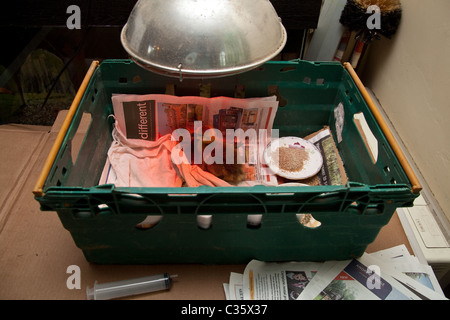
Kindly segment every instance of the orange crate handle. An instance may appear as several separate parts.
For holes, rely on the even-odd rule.
[[[381,114],[379,110],[368,93],[365,87],[353,68],[350,63],[346,62],[344,64],[345,68],[353,79],[355,83],[369,107],[393,150],[404,170],[407,176],[411,183],[412,187],[411,191],[415,194],[419,194],[422,189],[422,187],[417,177],[399,145],[385,121]]]
[[[44,196],[43,187],[48,176],[50,172],[52,166],[56,158],[57,154],[60,149],[65,136],[76,112],[79,106],[81,100],[92,77],[96,69],[99,65],[99,61],[93,61],[90,66],[84,79],[73,101],[66,117],[49,154],[44,165],[37,182],[33,190],[33,194],[38,197]]]

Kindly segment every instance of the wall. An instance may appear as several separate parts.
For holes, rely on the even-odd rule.
[[[450,12],[450,0],[402,0],[403,13],[401,26],[392,40],[382,39],[372,45],[364,71],[361,77],[366,86],[373,90],[397,131],[448,219],[450,219],[450,64],[450,20],[447,16]]]

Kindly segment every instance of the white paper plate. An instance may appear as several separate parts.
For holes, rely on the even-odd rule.
[[[293,182],[288,182],[290,183],[285,183],[278,185],[278,187],[282,187],[297,186],[309,186],[308,184]]]
[[[282,137],[271,142],[266,148],[264,152],[264,160],[271,170],[276,174],[287,179],[296,180],[306,179],[316,175],[321,170],[323,163],[323,159],[319,150],[310,142],[301,138],[295,137]],[[309,158],[305,161],[301,170],[297,171],[288,171],[279,168],[277,158],[277,150],[281,147],[296,147],[303,148],[309,153]]]

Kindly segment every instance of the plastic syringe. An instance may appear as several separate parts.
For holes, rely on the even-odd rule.
[[[86,292],[88,300],[107,300],[153,292],[170,289],[172,283],[172,279],[178,276],[165,273],[128,280],[124,280],[102,284],[98,284],[96,280],[93,288],[87,288]]]

